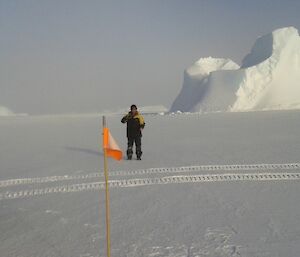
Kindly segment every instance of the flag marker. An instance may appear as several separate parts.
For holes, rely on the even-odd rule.
[[[106,118],[107,117],[103,116],[103,137],[104,169],[105,184],[106,200],[106,228],[107,250],[107,257],[110,257],[111,250],[110,231],[110,212],[109,191],[108,176],[107,161],[107,157],[110,157],[116,160],[121,160],[122,158],[122,152],[121,150],[114,139],[110,133],[109,129],[106,126]]]

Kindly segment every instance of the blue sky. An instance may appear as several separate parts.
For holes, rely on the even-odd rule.
[[[300,30],[300,0],[253,0],[249,1],[227,0],[159,0],[136,0],[106,0],[0,0],[0,105],[5,106],[16,112],[35,114],[81,112],[98,112],[126,107],[134,103],[139,106],[160,104],[169,107],[181,89],[184,69],[201,57],[211,56],[229,58],[240,63],[258,37],[280,27],[293,26]]]

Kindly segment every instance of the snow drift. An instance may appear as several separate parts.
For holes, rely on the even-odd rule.
[[[241,111],[287,109],[300,109],[300,39],[297,28],[292,27],[275,30],[270,34],[260,37],[255,43],[250,53],[244,58],[240,67],[232,61],[228,59],[202,58],[184,72],[184,80],[182,90],[173,103],[170,111],[198,112],[199,111]]]

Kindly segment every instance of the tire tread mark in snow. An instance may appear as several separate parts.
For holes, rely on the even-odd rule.
[[[246,174],[241,173],[237,174],[225,174],[193,175],[171,176],[159,178],[145,178],[122,180],[115,180],[109,181],[109,187],[114,188],[136,187],[154,185],[171,184],[192,183],[221,182],[244,181],[281,181],[300,180],[300,173],[260,173]],[[105,188],[105,182],[92,182],[90,183],[74,184],[70,185],[66,185],[36,189],[18,191],[12,192],[8,191],[0,194],[0,200],[7,199],[13,199],[24,198],[49,194],[54,193],[61,193],[76,192],[96,190],[103,189]]]
[[[114,171],[110,172],[110,177],[117,176],[126,176],[137,175],[154,174],[177,173],[185,172],[206,171],[215,171],[219,170],[230,171],[239,171],[256,170],[260,171],[267,170],[279,170],[300,169],[300,163],[287,163],[285,164],[251,164],[243,165],[245,164],[227,165],[203,165],[195,166],[160,168],[154,168],[144,169],[129,171]],[[103,173],[99,171],[100,172],[95,173],[91,173],[82,175],[70,175],[54,176],[35,178],[24,178],[4,180],[0,180],[0,188],[5,187],[21,185],[30,184],[37,184],[53,182],[72,180],[80,180],[103,177]]]

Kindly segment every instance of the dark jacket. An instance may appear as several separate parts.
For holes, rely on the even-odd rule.
[[[131,112],[131,111],[121,119],[122,124],[123,123],[127,123],[127,137],[130,138],[140,137],[142,136],[141,129],[143,129],[145,125],[144,119],[142,115],[140,115],[137,111],[136,115],[133,116]]]

